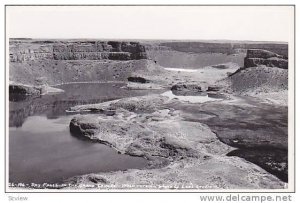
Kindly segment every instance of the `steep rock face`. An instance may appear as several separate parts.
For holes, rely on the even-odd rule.
[[[21,62],[34,60],[41,59],[46,59],[50,60],[54,58],[53,57],[52,47],[48,45],[43,45],[37,46],[35,45],[31,46],[27,44],[21,44],[15,43],[17,44],[11,44],[10,47],[10,62]]]
[[[55,41],[47,43],[43,41],[10,41],[10,62],[20,62],[43,59],[52,60],[102,60],[106,59],[111,60],[133,60],[146,59],[147,57],[144,46],[137,42],[106,41]]]
[[[288,69],[288,61],[284,59],[277,58],[273,57],[275,58],[266,59],[256,58],[245,58],[244,65],[245,68],[251,67],[255,67],[259,65],[264,65],[268,67],[276,67],[284,69]]]
[[[53,46],[53,58],[56,60],[101,60],[105,59],[114,60],[131,60],[146,59],[145,47],[136,42],[120,42],[114,41],[102,42],[96,41],[94,42],[85,43],[77,44],[79,43],[58,44]]]
[[[264,65],[270,67],[276,67],[284,69],[288,69],[288,61],[286,57],[266,50],[254,49],[248,49],[247,52],[246,58],[244,60],[244,68],[255,67],[260,65]]]

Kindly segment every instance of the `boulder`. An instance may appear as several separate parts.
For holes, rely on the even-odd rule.
[[[184,95],[182,96],[194,95],[203,94],[202,87],[200,85],[192,83],[187,84],[185,83],[180,83],[173,85],[171,88],[172,93],[176,95]]]

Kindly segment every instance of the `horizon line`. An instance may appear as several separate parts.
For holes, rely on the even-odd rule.
[[[42,38],[22,37],[8,37],[9,40],[54,40],[106,40],[122,40],[127,41],[131,40],[142,41],[175,41],[194,42],[208,41],[223,42],[221,41],[230,43],[229,42],[233,43],[244,42],[266,43],[281,43],[288,44],[288,42],[286,41],[278,41],[258,40],[252,40],[246,39],[242,40],[224,39],[160,39],[140,38],[91,38],[85,38],[81,37],[77,38]]]

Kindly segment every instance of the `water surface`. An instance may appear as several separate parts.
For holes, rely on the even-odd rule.
[[[64,93],[55,95],[47,95],[36,98],[23,98],[14,100],[11,96],[10,100],[9,125],[9,179],[10,183],[23,183],[27,184],[36,183],[59,183],[68,178],[73,176],[91,173],[124,170],[132,168],[142,168],[147,165],[147,161],[140,157],[135,157],[119,154],[113,149],[105,145],[81,140],[71,135],[69,129],[70,120],[76,115],[67,115],[65,110],[74,105],[83,104],[96,103],[126,97],[144,95],[152,92],[151,91],[135,90],[128,90],[121,88],[123,84],[104,84],[95,83],[91,84],[69,84],[56,87],[66,90]]]

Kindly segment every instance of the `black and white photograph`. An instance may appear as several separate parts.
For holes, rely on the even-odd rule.
[[[170,6],[121,6],[79,6],[19,6],[7,5],[6,10],[6,136],[6,191],[33,192],[116,192],[203,192],[228,191],[287,192],[294,191],[294,147],[294,6],[285,5],[269,6]]]

